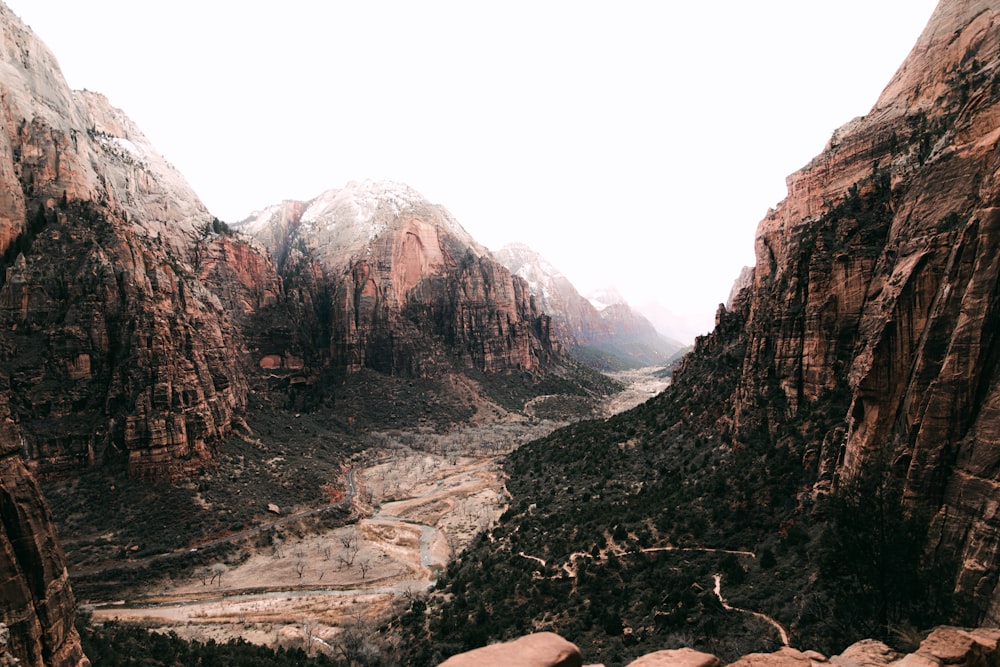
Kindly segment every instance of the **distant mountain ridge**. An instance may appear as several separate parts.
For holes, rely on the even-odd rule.
[[[526,244],[510,244],[493,253],[512,273],[525,279],[542,311],[551,316],[554,334],[567,346],[569,354],[584,363],[607,370],[668,364],[685,349],[685,345],[661,335],[648,320],[633,310],[617,292],[610,288],[588,298],[580,295],[575,287],[554,265]]]
[[[448,369],[454,363],[488,373],[513,369],[536,371],[544,369],[560,351],[550,331],[549,319],[535,308],[524,281],[513,277],[442,207],[430,203],[410,187],[397,183],[367,180],[326,192],[307,202],[282,202],[234,226],[255,236],[278,259],[278,268],[288,287],[305,292],[314,303],[326,303],[329,332],[329,353],[333,364],[351,372],[367,367],[391,374],[423,376]]]

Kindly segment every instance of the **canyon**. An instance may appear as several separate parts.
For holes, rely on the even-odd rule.
[[[656,646],[693,646],[729,661],[768,648],[774,633],[725,616],[710,594],[715,573],[738,580],[725,596],[732,607],[758,610],[789,628],[792,643],[832,653],[861,636],[888,636],[891,629],[946,621],[994,626],[997,618],[997,566],[1000,532],[993,509],[997,479],[995,426],[997,350],[996,193],[1000,59],[1000,16],[989,1],[945,0],[870,112],[836,130],[822,153],[788,179],[788,195],[757,226],[755,267],[744,275],[729,304],[719,308],[714,329],[680,363],[670,388],[641,407],[602,424],[577,425],[518,450],[506,461],[513,507],[492,534],[492,548],[467,551],[428,618],[403,621],[413,635],[454,653],[533,631],[561,631],[590,658],[620,665]],[[756,553],[750,561],[699,557],[629,560],[624,554],[665,546],[720,547]],[[484,627],[448,626],[451,617],[489,619]],[[558,573],[586,553],[588,566],[574,577]],[[540,560],[508,565],[522,552]],[[464,591],[465,600],[445,600],[450,591]],[[433,659],[434,653],[416,650],[414,660]],[[486,583],[477,572],[495,573]]]
[[[609,665],[685,645],[731,661],[791,642],[833,654],[869,632],[884,640],[944,622],[989,626],[1000,623],[997,410],[1000,162],[1000,11],[984,0],[942,0],[916,45],[869,113],[836,130],[822,154],[788,179],[788,196],[757,226],[756,263],[664,387],[662,376],[632,390],[569,359],[566,346],[588,346],[609,330],[636,330],[641,323],[626,312],[602,321],[573,290],[561,307],[470,237],[451,214],[402,184],[366,181],[272,206],[232,226],[215,218],[127,117],[97,93],[70,92],[46,46],[0,3],[0,269],[0,417],[0,580],[8,649],[26,665],[83,665],[70,582],[96,604],[93,617],[193,625],[224,639],[244,630],[311,650],[372,609],[408,663],[427,664],[514,636],[559,631]],[[123,590],[156,609],[107,604]],[[135,585],[149,564],[164,564],[163,576]],[[307,613],[310,627],[280,630]],[[993,635],[972,632],[971,643],[997,642]],[[785,651],[782,660],[825,662]],[[52,525],[63,525],[65,553]],[[498,436],[502,446],[475,451]]]
[[[322,233],[280,237],[281,249],[239,232],[210,214],[182,176],[155,150],[136,125],[98,93],[69,90],[49,49],[5,6],[0,5],[0,72],[3,84],[0,120],[0,344],[7,433],[4,531],[18,552],[25,535],[39,540],[39,557],[27,572],[24,554],[8,557],[2,576],[19,586],[25,578],[33,584],[0,604],[0,620],[13,630],[10,645],[26,664],[76,664],[82,655],[68,619],[73,607],[60,551],[53,547],[45,510],[27,472],[44,480],[71,480],[88,472],[182,486],[215,469],[226,443],[249,438],[257,406],[279,403],[297,411],[336,402],[341,433],[365,424],[425,421],[444,425],[475,418],[477,410],[493,411],[492,393],[513,406],[535,397],[546,382],[561,383],[586,396],[575,377],[586,371],[567,361],[549,329],[549,319],[533,305],[524,282],[511,276],[447,214],[409,191],[404,207],[383,218],[378,201],[393,203],[387,191],[378,193],[367,224],[379,230],[329,241]],[[292,203],[284,218],[298,226],[298,210],[321,222],[335,213]],[[355,191],[354,205],[370,193]],[[426,390],[408,391],[417,382]]]
[[[545,258],[525,244],[508,244],[493,254],[514,275],[524,279],[542,311],[551,315],[553,335],[565,346],[568,355],[601,370],[614,370],[670,364],[680,358],[687,349],[683,343],[670,339],[658,332],[651,322],[631,307],[614,288],[585,299],[564,275]]]

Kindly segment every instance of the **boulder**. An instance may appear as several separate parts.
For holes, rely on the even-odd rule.
[[[810,667],[814,662],[808,655],[796,649],[789,647],[784,647],[778,651],[770,653],[754,653],[743,657],[730,665],[738,667]]]
[[[628,667],[719,667],[721,663],[717,656],[686,648],[664,650],[645,655],[628,664]]]
[[[454,656],[441,663],[441,667],[582,667],[582,656],[578,647],[554,633],[545,632],[528,635],[512,641],[488,646]]]
[[[934,629],[921,643],[916,653],[920,658],[943,665],[958,665],[962,667],[982,667],[998,664],[997,643],[1000,638],[1000,629],[976,629],[970,630],[946,626]]]
[[[871,639],[865,639],[851,645],[839,655],[831,658],[830,662],[841,667],[883,667],[899,660],[902,656],[882,642]]]

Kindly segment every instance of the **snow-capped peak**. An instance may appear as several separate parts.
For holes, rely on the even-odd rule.
[[[608,286],[590,292],[585,296],[597,310],[601,311],[610,306],[615,305],[627,304],[626,300],[614,286]]]

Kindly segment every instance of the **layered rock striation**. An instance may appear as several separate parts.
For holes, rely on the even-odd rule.
[[[233,235],[210,215],[180,174],[156,152],[131,121],[99,94],[69,91],[51,52],[5,7],[0,6],[0,251],[0,358],[13,416],[20,423],[29,464],[43,472],[61,472],[83,464],[122,460],[134,476],[179,478],[211,462],[211,448],[240,422],[249,384],[245,374],[247,342],[242,326],[283,298],[283,285],[263,248]]]
[[[911,510],[933,514],[933,547],[937,553],[954,549],[959,566],[954,585],[966,607],[984,612],[987,622],[1000,622],[1000,598],[996,565],[1000,547],[1000,520],[994,506],[1000,477],[998,341],[1000,304],[1000,179],[1000,8],[981,0],[945,0],[939,5],[922,36],[871,112],[836,131],[823,153],[788,179],[788,197],[758,225],[754,279],[732,307],[744,320],[747,348],[733,414],[735,437],[756,432],[776,433],[781,424],[819,400],[838,394],[844,401],[844,428],[832,431],[823,445],[820,489],[883,465],[901,480]]]
[[[0,626],[6,636],[0,647],[0,661],[6,653],[24,667],[67,667],[89,665],[82,651],[78,634],[73,624],[75,605],[62,549],[53,531],[52,521],[37,484],[22,462],[20,437],[4,405],[0,405],[0,536]]]
[[[492,373],[514,370],[540,371],[550,364],[559,351],[548,316],[539,311],[523,280],[513,276],[481,247],[444,208],[431,204],[409,187],[393,183],[364,181],[326,192],[310,202],[284,202],[252,216],[237,227],[257,237],[273,254],[288,290],[298,292],[314,306],[318,325],[326,332],[328,360],[334,369],[352,373],[366,367],[390,375],[428,377],[456,368]]]

